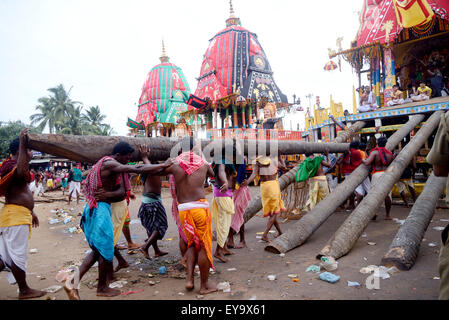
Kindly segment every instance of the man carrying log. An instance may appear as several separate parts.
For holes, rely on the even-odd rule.
[[[181,147],[183,152],[175,159],[175,162],[165,169],[160,175],[172,174],[175,180],[179,217],[185,235],[187,239],[187,250],[185,254],[187,265],[186,271],[187,275],[186,290],[194,290],[194,267],[197,262],[200,270],[201,287],[199,292],[203,295],[217,291],[217,288],[208,281],[210,268],[214,268],[212,256],[212,224],[209,204],[206,199],[204,188],[204,183],[207,177],[213,177],[214,174],[210,166],[202,157],[195,153],[197,151],[193,137],[186,137],[181,140]]]
[[[225,263],[229,261],[224,255],[235,254],[229,250],[227,246],[227,240],[230,230],[231,223],[234,212],[234,207],[232,187],[232,178],[236,173],[233,159],[226,159],[225,154],[225,147],[221,151],[221,160],[212,164],[214,175],[215,184],[213,187],[213,195],[214,195],[211,208],[212,218],[213,219],[217,236],[217,244],[214,256],[216,258],[220,261]]]
[[[269,242],[268,235],[269,231],[274,225],[278,232],[278,236],[282,234],[277,218],[280,213],[287,211],[282,200],[280,187],[278,179],[278,170],[288,171],[282,159],[281,158],[273,157],[259,156],[256,160],[251,176],[246,180],[242,182],[242,186],[248,186],[259,174],[260,178],[260,191],[263,208],[264,217],[269,217],[266,229],[262,237],[263,241]]]
[[[394,158],[393,154],[389,150],[385,148],[387,141],[387,137],[382,137],[377,140],[377,147],[372,149],[367,159],[363,159],[362,162],[367,166],[372,166],[372,177],[371,184],[376,185],[381,182],[381,178],[388,167]],[[391,220],[390,213],[392,201],[391,196],[391,190],[385,199],[386,216],[384,220]],[[377,217],[377,213],[373,219],[374,221]]]
[[[104,296],[109,297],[116,296],[120,294],[119,290],[109,288],[108,283],[112,277],[113,267],[112,263],[114,254],[114,240],[113,225],[111,215],[111,205],[112,199],[98,202],[96,193],[101,187],[106,191],[116,191],[122,183],[121,174],[127,172],[146,174],[157,172],[171,164],[170,160],[161,165],[127,165],[134,150],[127,142],[119,142],[114,147],[112,155],[101,158],[91,169],[83,185],[83,192],[87,200],[81,220],[81,226],[85,234],[88,243],[92,250],[87,256],[80,267],[79,274],[79,280],[98,260],[99,276],[97,290],[97,296]],[[67,283],[64,287],[70,299],[79,300],[78,288],[67,287]],[[74,278],[68,284],[73,286]]]
[[[448,177],[446,185],[446,202],[449,203],[449,144],[449,114],[447,111],[441,118],[438,130],[435,136],[434,142],[430,151],[426,158],[427,162],[433,165],[434,176]],[[439,257],[439,262],[438,266],[440,277],[440,281],[439,300],[449,300],[449,224],[442,232],[441,236],[442,244]]]
[[[5,196],[5,204],[0,213],[0,271],[4,270],[6,267],[10,269],[19,287],[19,299],[24,299],[37,298],[45,295],[45,292],[33,289],[29,287],[26,281],[26,274],[28,254],[28,241],[31,235],[31,226],[38,227],[39,223],[38,217],[33,213],[34,203],[33,196],[28,186],[31,181],[29,166],[29,162],[31,158],[31,153],[27,146],[27,128],[20,132],[20,137],[12,141],[10,145],[11,158],[7,159],[1,164],[0,171],[0,196]]]
[[[161,251],[157,244],[157,240],[162,240],[168,227],[167,217],[165,209],[162,203],[161,196],[162,181],[160,176],[156,175],[144,175],[142,178],[144,182],[144,188],[142,196],[142,202],[139,211],[138,216],[141,220],[141,222],[147,232],[148,238],[143,246],[140,247],[140,250],[147,259],[151,260],[148,251],[149,247],[153,246],[155,253],[155,257],[160,257],[169,253]],[[151,164],[150,160],[148,159],[149,153],[147,146],[141,146],[140,151],[142,159],[145,164]]]

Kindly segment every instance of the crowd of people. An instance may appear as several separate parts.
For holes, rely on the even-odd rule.
[[[101,159],[84,175],[79,165],[66,175],[70,184],[69,197],[79,189],[86,201],[80,224],[91,250],[74,276],[65,283],[64,288],[70,299],[79,300],[79,281],[97,261],[99,273],[97,295],[109,297],[119,295],[121,291],[108,287],[116,271],[130,266],[120,252],[119,237],[123,233],[128,242],[128,248],[140,251],[146,259],[152,260],[148,249],[154,248],[154,258],[168,254],[158,247],[158,241],[164,238],[168,225],[167,213],[161,199],[162,177],[168,176],[173,199],[171,209],[179,235],[179,247],[182,258],[181,262],[186,269],[186,290],[194,289],[194,271],[197,264],[200,272],[200,295],[217,291],[216,286],[208,281],[210,269],[214,269],[214,260],[226,263],[233,251],[246,246],[244,230],[244,213],[252,199],[247,186],[257,178],[260,182],[260,192],[264,216],[268,221],[262,240],[268,242],[270,230],[275,227],[278,236],[283,234],[277,217],[285,210],[278,179],[280,171],[286,173],[288,169],[281,157],[269,156],[260,156],[255,159],[251,175],[246,179],[247,159],[234,148],[231,156],[227,156],[225,147],[212,163],[208,163],[192,136],[181,139],[181,150],[176,158],[171,158],[163,163],[151,163],[148,148],[142,144],[139,150],[143,164],[129,165],[134,149],[127,142],[120,142],[114,146],[112,154]],[[29,288],[26,282],[27,248],[32,226],[36,228],[39,224],[38,217],[33,213],[34,199],[29,183],[39,181],[38,173],[32,174],[29,168],[30,153],[27,144],[27,129],[10,145],[11,157],[3,162],[0,168],[1,181],[0,196],[5,196],[7,202],[0,213],[0,271],[6,268],[10,270],[18,283],[20,300],[42,296],[43,292]],[[355,141],[350,142],[350,149],[342,154],[307,154],[305,160],[300,163],[296,181],[309,181],[309,196],[304,210],[310,211],[344,179],[360,166],[365,165],[371,167],[371,174],[355,190],[345,205],[347,210],[355,208],[369,191],[370,185],[378,182],[395,155],[385,148],[387,139],[381,136],[368,151],[366,144]],[[148,236],[143,244],[132,243],[129,231],[129,202],[137,197],[132,193],[129,177],[131,173],[140,174],[145,182],[138,217]],[[412,181],[414,166],[413,162],[397,183],[406,205],[405,190],[409,189],[414,200],[417,200]],[[206,199],[205,185],[210,181],[213,186],[213,199],[211,205]],[[390,220],[391,192],[385,199],[386,219]],[[215,230],[216,249],[212,249],[213,225]],[[233,237],[240,233],[240,242],[235,245]],[[113,268],[114,256],[118,262],[117,268]],[[79,201],[79,192],[75,195]]]

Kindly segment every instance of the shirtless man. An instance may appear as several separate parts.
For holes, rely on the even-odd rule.
[[[112,279],[113,267],[112,262],[115,251],[114,248],[114,242],[113,227],[111,215],[111,205],[112,199],[102,202],[97,202],[97,192],[101,187],[106,192],[116,191],[120,187],[122,179],[120,174],[128,172],[147,174],[159,171],[172,163],[169,161],[161,165],[127,165],[134,150],[127,142],[119,142],[114,146],[113,155],[104,157],[97,162],[92,168],[83,186],[83,190],[87,201],[81,220],[81,226],[85,234],[88,243],[92,250],[87,256],[83,262],[79,270],[79,279],[75,279],[80,281],[85,274],[98,260],[99,276],[97,290],[97,296],[104,296],[109,297],[116,296],[120,294],[119,290],[109,288],[108,283]],[[64,287],[70,299],[79,300],[78,289],[70,286],[76,281],[72,278]],[[100,176],[100,180],[96,179]]]
[[[225,255],[235,254],[227,248],[227,240],[231,224],[232,218],[234,214],[234,203],[232,199],[233,194],[232,191],[232,177],[235,172],[235,168],[233,164],[236,161],[226,161],[224,156],[225,152],[225,148],[222,149],[223,160],[217,163],[212,164],[213,168],[215,183],[213,188],[214,196],[211,209],[212,213],[212,218],[214,222],[217,236],[217,244],[214,257],[224,263],[230,261],[223,256]]]
[[[31,226],[38,227],[39,223],[38,217],[33,213],[34,203],[33,196],[28,185],[31,181],[31,177],[29,169],[29,162],[31,158],[31,152],[27,147],[27,135],[28,129],[21,130],[20,137],[11,142],[10,147],[12,158],[4,161],[0,170],[2,182],[8,184],[2,186],[1,196],[5,196],[5,204],[0,213],[0,271],[8,267],[11,271],[19,287],[19,299],[24,299],[37,298],[45,295],[45,292],[33,289],[29,287],[26,281],[26,272],[28,253],[28,240],[31,233]]]
[[[157,241],[163,239],[164,236],[168,227],[167,217],[165,209],[162,203],[161,196],[162,181],[160,176],[152,174],[154,175],[147,175],[143,178],[144,182],[144,188],[142,196],[142,203],[139,210],[138,216],[141,220],[141,222],[147,232],[148,238],[144,245],[140,247],[140,250],[147,259],[152,260],[148,253],[149,246],[153,246],[156,259],[169,253],[161,251],[157,244]],[[140,146],[140,151],[142,159],[145,164],[152,164],[148,158],[149,154],[148,148],[144,146]]]
[[[393,154],[389,150],[385,148],[387,142],[387,138],[382,137],[377,140],[377,147],[372,150],[369,155],[367,159],[362,159],[363,164],[367,166],[372,166],[372,174],[371,185],[375,185],[381,182],[381,178],[385,171],[393,160],[394,158]],[[391,190],[385,199],[386,215],[385,220],[391,220],[390,213],[392,201],[391,196]],[[377,213],[373,219],[374,221],[377,217]]]
[[[206,199],[204,188],[204,183],[207,177],[213,177],[214,173],[208,163],[195,153],[196,151],[194,141],[192,137],[187,137],[181,140],[182,152],[172,165],[165,169],[161,175],[170,174],[174,176],[176,187],[176,192],[178,203],[179,218],[184,228],[184,232],[188,240],[188,248],[186,252],[187,267],[186,269],[187,277],[186,290],[194,290],[194,268],[196,263],[198,263],[200,271],[201,286],[199,291],[202,295],[217,291],[217,288],[208,282],[209,272],[209,268],[214,268],[212,258],[212,231],[211,216],[208,203]]]
[[[274,225],[278,232],[278,236],[282,234],[279,224],[277,220],[277,215],[286,210],[281,197],[281,193],[278,178],[278,171],[279,169],[285,172],[288,171],[282,159],[275,157],[263,157],[261,156],[256,159],[256,163],[253,167],[253,171],[250,177],[242,182],[242,186],[246,186],[254,180],[257,175],[260,175],[260,190],[262,203],[263,207],[264,217],[269,217],[266,229],[262,237],[263,241],[269,242],[268,234],[272,227]]]

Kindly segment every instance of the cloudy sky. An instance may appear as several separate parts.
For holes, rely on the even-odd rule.
[[[229,0],[166,0],[162,1],[136,0],[120,1],[110,0],[0,0],[0,121],[19,120],[29,123],[29,116],[34,113],[38,98],[49,94],[46,89],[62,84],[71,91],[71,99],[81,101],[85,107],[98,105],[118,135],[124,135],[128,132],[126,121],[128,117],[135,118],[142,86],[150,69],[158,63],[161,52],[161,40],[164,39],[170,61],[181,67],[193,92],[196,87],[203,55],[211,38],[225,27],[225,21],[229,16]],[[242,26],[257,34],[274,72],[274,78],[283,93],[292,101],[293,93],[300,97],[305,108],[309,105],[306,94],[320,95],[322,106],[327,107],[330,94],[336,102],[343,102],[345,108],[352,110],[352,85],[356,83],[356,76],[348,64],[342,60],[342,71],[323,71],[324,64],[329,61],[327,48],[336,48],[336,38],[343,37],[342,48],[347,49],[355,36],[359,25],[357,12],[361,10],[363,0],[336,1],[332,0],[313,1],[281,0],[233,0],[235,15],[241,19]],[[296,113],[293,117],[295,122],[304,117],[303,113]]]

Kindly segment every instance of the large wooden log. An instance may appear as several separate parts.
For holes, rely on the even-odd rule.
[[[296,222],[280,236],[273,240],[265,249],[266,250],[275,253],[284,253],[293,249],[303,244],[328,218],[354,191],[357,186],[369,175],[369,168],[361,164],[353,173],[337,186],[338,187],[302,218]],[[388,140],[386,148],[392,151],[406,135],[407,135],[426,117],[423,115],[415,115],[410,117],[409,121],[393,134]]]
[[[334,140],[334,143],[343,143],[350,139],[362,129],[365,125],[365,121],[357,121],[348,129],[341,132],[339,136]],[[245,211],[244,216],[244,221],[245,223],[249,220],[262,209],[261,195],[259,195],[252,199],[249,204]],[[279,182],[281,191],[285,189],[289,185],[294,182],[296,174],[299,167],[297,166],[283,175],[279,178]],[[313,152],[318,152],[317,150]]]
[[[340,227],[328,243],[317,256],[318,258],[322,256],[330,256],[337,259],[348,253],[360,236],[367,225],[374,216],[393,186],[399,179],[402,173],[409,163],[438,125],[441,117],[442,111],[436,111],[426,122],[423,126],[404,148],[401,151],[386,170],[379,183],[373,186],[361,202]]]
[[[29,133],[29,147],[35,150],[81,162],[92,164],[99,160],[103,156],[111,154],[115,144],[121,141],[126,141],[136,150],[132,156],[132,161],[136,161],[140,160],[138,149],[141,144],[147,145],[151,149],[150,160],[156,161],[165,160],[178,152],[171,152],[180,140],[164,137],[146,138],[130,137],[108,136],[83,136],[52,134],[33,134]],[[259,152],[264,152],[277,151],[281,154],[297,154],[311,152],[323,152],[327,148],[332,152],[343,152],[349,148],[349,144],[345,143],[313,143],[301,141],[265,140],[240,140],[244,149],[245,154]],[[210,157],[210,151],[214,149],[221,149],[223,145],[232,140],[201,140],[202,150],[207,151],[206,158]]]
[[[432,173],[426,182],[424,189],[417,199],[403,225],[401,226],[387,252],[380,262],[384,265],[389,267],[394,266],[401,270],[408,270],[414,265],[419,253],[420,245],[426,230],[435,212],[437,202],[443,192],[447,178],[445,177],[437,177]]]

